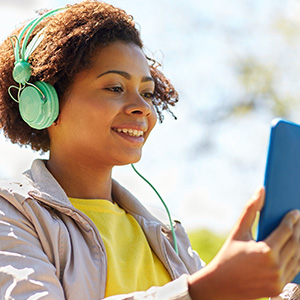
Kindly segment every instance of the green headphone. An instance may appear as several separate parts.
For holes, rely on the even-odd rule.
[[[28,82],[31,76],[31,65],[27,62],[30,56],[41,42],[43,38],[43,29],[40,31],[33,37],[31,42],[27,46],[28,40],[35,27],[40,23],[40,21],[49,16],[53,15],[57,12],[67,8],[61,8],[52,10],[41,16],[31,21],[20,33],[18,37],[14,36],[10,38],[12,43],[15,59],[15,65],[13,71],[13,78],[19,85],[19,87],[13,86],[9,87],[8,92],[11,98],[19,104],[19,110],[22,118],[27,124],[33,128],[41,130],[51,126],[58,116],[59,112],[59,102],[56,90],[53,86],[46,82],[38,81],[33,84]],[[10,92],[11,88],[18,88],[18,99],[15,99]],[[20,42],[24,35],[22,46],[20,48]],[[15,46],[11,38],[15,38],[16,41]]]

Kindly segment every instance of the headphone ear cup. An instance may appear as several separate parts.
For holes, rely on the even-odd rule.
[[[44,82],[38,81],[34,85],[30,85],[25,88],[22,92],[19,99],[19,108],[22,119],[31,127],[39,130],[47,128],[52,125],[58,116],[59,112],[59,103],[57,94],[55,88],[49,84]]]

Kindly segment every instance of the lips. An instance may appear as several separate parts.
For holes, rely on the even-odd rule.
[[[142,137],[144,134],[145,133],[141,130],[134,129],[128,128],[113,128],[114,131],[121,133],[123,133],[132,137]]]

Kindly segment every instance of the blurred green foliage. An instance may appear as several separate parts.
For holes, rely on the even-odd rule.
[[[205,262],[205,263],[209,263],[217,253],[220,249],[226,238],[226,236],[220,235],[218,235],[210,231],[205,229],[200,229],[202,230],[196,230],[189,233],[188,234],[189,237],[193,248]]]

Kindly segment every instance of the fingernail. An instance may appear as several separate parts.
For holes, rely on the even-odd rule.
[[[299,210],[295,210],[293,211],[293,215],[295,218],[299,218],[300,216],[300,211]]]
[[[257,188],[253,196],[255,197],[253,198],[259,198],[261,193],[261,187]]]

